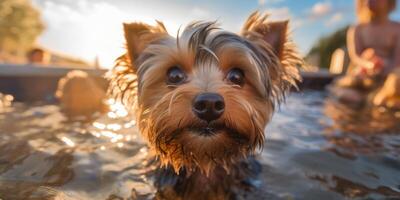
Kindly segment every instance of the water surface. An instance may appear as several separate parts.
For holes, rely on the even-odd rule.
[[[148,149],[137,131],[135,120],[130,117],[121,105],[112,102],[112,111],[95,117],[93,121],[69,120],[64,116],[57,105],[10,103],[13,98],[1,96],[0,101],[0,199],[149,199],[153,198],[156,191],[152,185],[152,179],[146,175],[155,168],[149,161]],[[301,200],[358,199],[400,199],[400,112],[389,112],[381,108],[356,112],[327,99],[325,92],[306,91],[299,93],[294,93],[288,98],[286,103],[274,116],[266,131],[267,136],[265,146],[259,156],[263,169],[259,194],[253,195],[252,199],[297,199]]]

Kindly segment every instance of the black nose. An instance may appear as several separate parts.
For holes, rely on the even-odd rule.
[[[225,106],[224,100],[222,96],[218,94],[214,93],[203,93],[196,96],[193,102],[193,111],[196,115],[196,116],[205,121],[210,122],[217,119],[223,114]]]

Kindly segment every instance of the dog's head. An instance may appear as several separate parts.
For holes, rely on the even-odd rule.
[[[228,169],[230,164],[262,147],[264,142],[264,128],[270,119],[276,105],[284,98],[285,94],[299,78],[297,66],[303,64],[287,34],[288,22],[267,22],[267,17],[254,12],[245,23],[241,34],[236,34],[219,29],[215,22],[196,22],[189,25],[176,38],[169,35],[162,23],[152,26],[141,23],[124,24],[125,35],[127,44],[127,53],[120,58],[112,74],[111,83],[112,92],[124,100],[136,103],[127,105],[135,108],[139,128],[163,163],[172,165],[177,172],[183,167],[188,171],[198,168],[207,173],[218,164]]]

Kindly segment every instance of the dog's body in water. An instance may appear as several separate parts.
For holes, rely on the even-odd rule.
[[[255,176],[261,171],[261,167],[254,158],[254,153],[264,145],[264,130],[272,115],[277,104],[284,100],[285,95],[300,77],[297,68],[303,63],[288,35],[288,22],[267,22],[267,16],[254,13],[248,18],[240,35],[219,29],[215,22],[194,22],[187,26],[176,38],[169,35],[161,21],[154,26],[142,23],[129,23],[124,25],[127,53],[119,58],[116,66],[111,73],[111,94],[122,101],[136,113],[138,127],[159,162],[159,168],[156,172],[155,184],[159,190],[157,199],[235,199],[239,189],[246,185],[252,185],[247,179]]]

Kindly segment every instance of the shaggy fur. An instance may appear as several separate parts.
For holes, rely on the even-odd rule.
[[[240,35],[221,30],[215,22],[194,22],[189,25],[175,38],[169,35],[161,21],[155,26],[139,23],[124,24],[125,36],[127,43],[127,53],[119,58],[116,66],[111,73],[111,94],[123,102],[135,111],[140,131],[147,140],[149,145],[166,169],[172,169],[171,173],[181,178],[180,184],[188,185],[205,184],[214,185],[202,192],[186,188],[177,195],[185,199],[209,199],[212,193],[215,199],[225,199],[229,187],[225,183],[241,171],[240,164],[264,145],[264,129],[270,119],[276,105],[280,103],[291,87],[300,79],[297,67],[303,64],[287,34],[288,21],[268,23],[266,15],[255,13],[249,17]],[[205,92],[217,93],[225,99],[225,111],[221,117],[208,124],[196,117],[192,111],[192,102],[196,95]],[[173,66],[179,66],[187,75],[186,83],[179,85],[170,85],[166,83],[166,72]],[[245,84],[241,86],[231,84],[226,79],[226,74],[233,68],[240,68],[245,73]],[[199,134],[204,127],[213,128],[214,134],[206,136]]]

